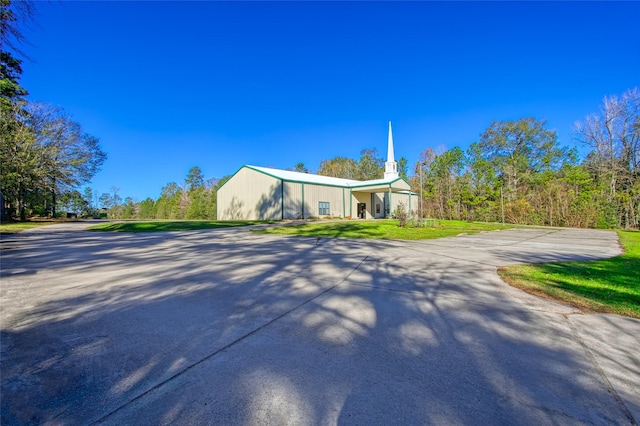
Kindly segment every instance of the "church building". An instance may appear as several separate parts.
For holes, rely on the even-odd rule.
[[[410,191],[410,184],[399,176],[395,159],[391,125],[389,121],[388,145],[384,176],[380,179],[362,181],[330,177],[263,167],[244,165],[226,182],[217,190],[217,220],[269,220],[302,219],[313,217],[347,217],[365,219],[389,217],[402,202],[409,214],[418,208],[416,194]]]

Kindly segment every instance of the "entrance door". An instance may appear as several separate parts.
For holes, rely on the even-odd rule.
[[[366,217],[366,203],[357,203],[357,210],[358,218],[365,219]]]

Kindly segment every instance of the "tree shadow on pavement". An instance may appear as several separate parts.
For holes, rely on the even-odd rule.
[[[441,258],[429,259],[396,243],[346,240],[324,244],[305,238],[282,238],[231,230],[149,235],[85,234],[49,240],[36,236],[24,240],[23,247],[3,256],[1,355],[2,424],[49,423],[221,423],[228,424],[335,423],[422,424],[439,423],[510,424],[617,423],[628,421],[562,316],[532,311],[499,291],[500,280],[486,278],[494,269]]]

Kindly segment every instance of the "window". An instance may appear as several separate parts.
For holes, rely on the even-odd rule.
[[[329,215],[330,213],[330,203],[328,202],[319,202],[319,215]]]
[[[376,214],[380,214],[381,209],[380,208],[380,204],[376,204]]]

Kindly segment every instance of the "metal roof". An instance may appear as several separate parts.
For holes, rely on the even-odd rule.
[[[350,188],[388,184],[389,184],[402,179],[397,177],[362,181],[350,179],[345,179],[298,172],[250,165],[246,165],[245,167],[261,172],[282,180],[315,184],[338,186]]]
[[[313,174],[263,167],[248,165],[245,166],[247,167],[286,181],[290,181],[338,186],[348,187],[353,184],[360,183],[360,181],[324,176]]]

